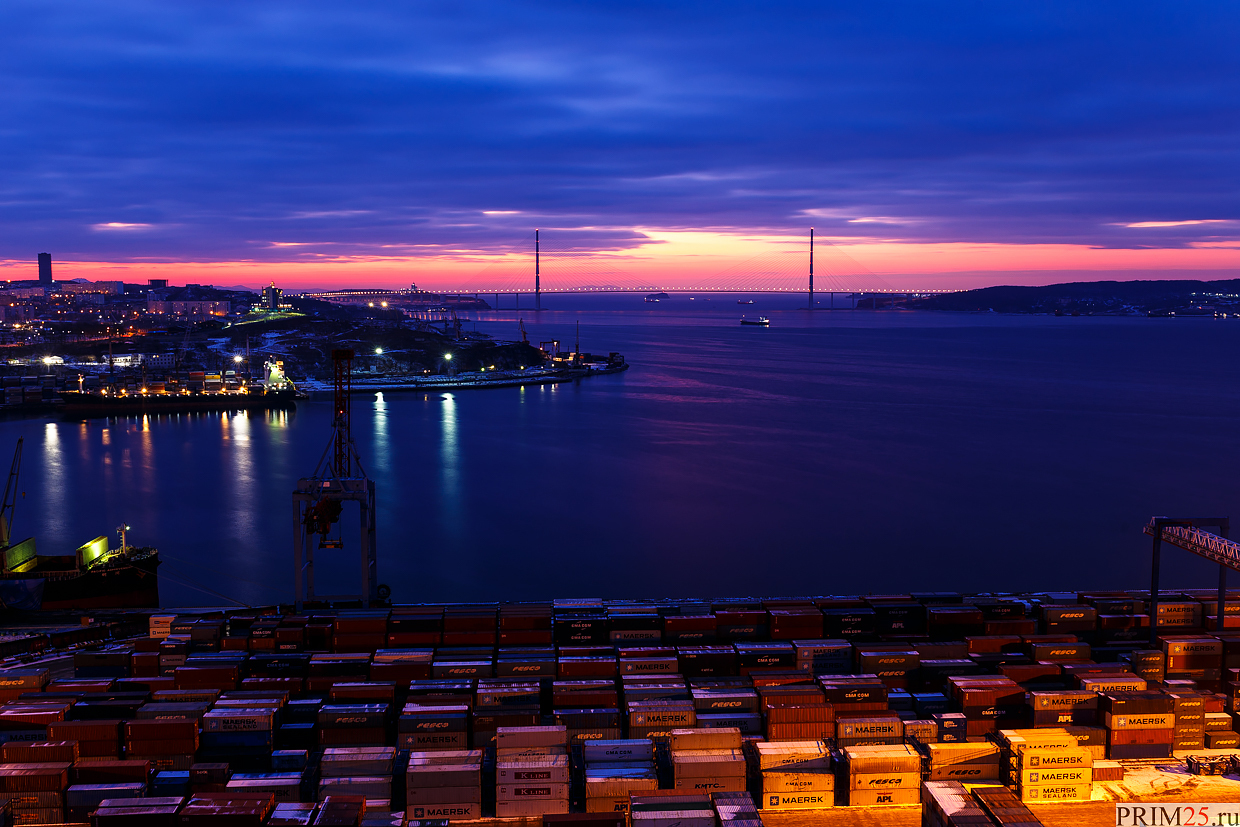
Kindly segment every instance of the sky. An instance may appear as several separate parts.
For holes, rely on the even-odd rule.
[[[7,0],[0,5],[0,278],[32,278],[37,252],[53,253],[57,277],[300,286],[501,287],[529,284],[534,228],[540,229],[545,284],[702,285],[758,279],[803,281],[809,228],[815,228],[818,274],[842,286],[881,283],[908,289],[1127,277],[1231,278],[1240,275],[1240,8],[1230,2],[726,2],[351,2]]]

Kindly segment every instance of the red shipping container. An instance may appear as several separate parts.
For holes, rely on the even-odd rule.
[[[391,703],[395,701],[396,689],[395,683],[373,682],[339,682],[334,684],[329,692],[329,698],[334,703],[338,702],[351,703],[372,701]]]
[[[551,645],[553,641],[552,630],[529,630],[519,629],[517,630],[500,630],[498,637],[499,646],[524,646]]]
[[[113,687],[113,691],[144,691],[153,693],[158,691],[175,689],[175,678],[171,676],[153,676],[138,678],[133,677],[117,679]]]
[[[194,719],[139,719],[125,722],[123,730],[126,742],[149,740],[162,740],[177,739],[198,741],[199,723]]]
[[[426,646],[437,646],[441,644],[442,637],[440,632],[391,632],[387,634],[387,647],[392,648],[404,648]]]
[[[494,633],[497,629],[497,615],[494,610],[472,611],[459,611],[447,610],[443,617],[443,629],[445,636],[450,632],[490,632]]]
[[[291,695],[297,695],[303,691],[304,679],[295,677],[252,677],[241,680],[241,690],[277,690],[287,692]]]
[[[424,663],[401,661],[394,662],[374,662],[370,664],[369,676],[372,681],[389,682],[405,685],[414,680],[427,680],[432,678],[432,667],[430,663]]]
[[[560,657],[557,662],[557,673],[560,678],[572,679],[576,678],[613,677],[618,673],[618,666],[616,658],[612,657]]]
[[[75,784],[107,784],[141,782],[145,783],[149,780],[150,762],[143,760],[90,761],[80,760],[74,766]]]
[[[386,633],[368,632],[360,633],[334,634],[332,640],[332,651],[338,653],[369,653],[384,647],[386,642]]]
[[[1025,619],[1010,619],[988,620],[984,622],[983,629],[985,635],[989,636],[1024,635],[1035,634],[1037,630],[1037,621],[1033,618]]]
[[[386,730],[382,727],[365,727],[363,728],[319,728],[319,744],[325,746],[385,746]]]
[[[494,646],[497,638],[497,632],[493,630],[487,631],[454,631],[444,630],[442,638],[443,646]]]
[[[1021,636],[1015,635],[988,635],[986,636],[972,636],[966,638],[968,654],[988,654],[1020,651],[1022,644]]]
[[[338,617],[333,622],[333,634],[387,634],[387,614],[380,615],[359,617]]]
[[[57,741],[55,742],[7,742],[0,750],[3,762],[13,763],[74,762],[79,756],[77,741]]]
[[[177,689],[197,689],[201,688],[216,689],[223,691],[235,690],[239,682],[239,669],[235,666],[182,666],[176,668],[174,673]]]
[[[158,677],[160,668],[158,652],[134,652],[131,656],[131,676],[136,677]]]
[[[772,640],[815,639],[821,638],[824,633],[823,616],[817,608],[811,610],[779,609],[772,609],[769,613],[770,620],[769,635]]]

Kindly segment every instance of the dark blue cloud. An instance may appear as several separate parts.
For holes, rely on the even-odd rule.
[[[442,245],[482,249],[509,245],[532,227],[593,227],[573,243],[622,247],[635,243],[634,226],[794,230],[813,223],[825,232],[936,241],[1078,242],[1104,246],[1171,246],[1240,236],[1240,222],[1128,228],[1138,222],[1240,218],[1240,57],[1234,43],[1240,11],[1230,3],[680,3],[391,3],[8,0],[0,9],[0,258],[30,258],[38,249],[80,259],[282,259],[304,255],[404,252]],[[136,229],[95,229],[109,223],[151,225]]]

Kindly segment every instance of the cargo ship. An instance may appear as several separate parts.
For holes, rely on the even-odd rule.
[[[741,317],[740,324],[744,326],[769,326],[770,322],[769,318],[761,315],[756,321],[745,317]]]
[[[115,414],[177,412],[284,409],[292,407],[305,395],[290,391],[269,391],[244,389],[239,391],[197,392],[138,391],[134,392],[122,391],[110,394],[106,391],[66,391],[61,394],[64,403],[59,409],[68,415],[110,415]]]
[[[516,370],[491,370],[479,372],[463,372],[452,375],[361,375],[351,381],[347,392],[358,394],[409,390],[416,391],[450,391],[489,388],[501,388],[556,384],[590,377],[624,372],[630,367],[621,354],[613,353],[606,357],[580,354],[580,360],[570,358],[558,359],[544,365]],[[304,390],[312,392],[330,392],[333,384],[323,381],[308,380],[301,384]]]
[[[17,543],[12,542],[11,528],[16,498],[23,440],[18,439],[0,515],[0,606],[9,610],[130,608],[159,607],[157,568],[160,562],[157,549],[127,544],[128,525],[118,529],[121,539],[120,547],[112,550],[107,536],[100,536],[82,545],[69,555],[44,555],[38,553],[35,538],[29,538]]]

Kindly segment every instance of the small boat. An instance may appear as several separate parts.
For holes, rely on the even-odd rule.
[[[644,301],[648,303],[657,303],[669,296],[664,292],[659,292],[657,293],[648,294],[644,297]]]
[[[770,326],[770,319],[764,316],[760,316],[757,320],[753,320],[742,317],[740,321],[740,325],[759,326]]]
[[[751,305],[755,304],[755,300],[738,300],[737,303],[739,305]]]

